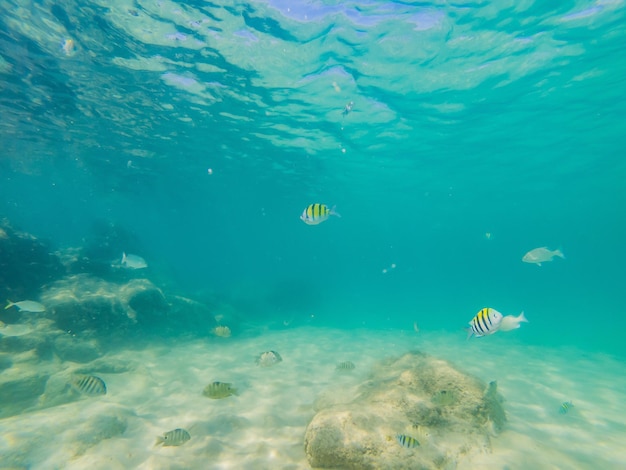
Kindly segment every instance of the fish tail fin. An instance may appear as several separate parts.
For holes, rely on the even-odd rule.
[[[341,218],[341,216],[336,210],[336,205],[332,205],[334,206],[332,207],[329,214],[332,215],[336,216]]]
[[[15,305],[12,301],[7,299],[7,305],[5,306],[5,310],[10,308],[14,306]]]
[[[543,265],[539,262],[535,264],[538,264],[536,265],[540,267]]]
[[[520,323],[521,322],[529,322],[525,315],[524,311],[522,311],[518,317]]]
[[[558,256],[562,258],[563,259],[565,259],[565,255],[563,253],[561,248],[558,248],[552,253],[556,256]]]

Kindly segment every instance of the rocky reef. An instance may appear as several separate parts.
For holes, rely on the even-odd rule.
[[[18,303],[0,309],[0,403],[0,418],[76,400],[76,394],[67,393],[67,372],[96,360],[117,347],[124,348],[163,337],[196,336],[213,340],[216,320],[229,321],[233,316],[225,306],[207,304],[165,291],[148,278],[149,270],[135,270],[113,265],[106,258],[113,253],[123,252],[113,243],[121,236],[113,236],[107,232],[86,248],[56,250],[48,244],[27,233],[19,231],[4,220],[0,222],[0,296]]]
[[[506,418],[496,383],[487,384],[462,372],[446,361],[414,351],[396,359],[390,359],[379,364],[369,379],[358,387],[356,398],[342,403],[327,400],[318,406],[317,413],[308,426],[305,435],[305,453],[312,468],[353,469],[454,469],[461,460],[471,458],[471,454],[491,451],[491,439],[503,428]],[[402,439],[404,435],[416,440]]]

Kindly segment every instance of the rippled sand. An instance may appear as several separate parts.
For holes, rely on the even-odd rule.
[[[110,355],[105,360],[130,363],[133,370],[116,374],[98,374],[107,382],[107,396],[89,398],[1,420],[0,453],[5,467],[85,469],[308,469],[303,447],[305,427],[314,414],[314,403],[330,394],[349,400],[357,385],[366,378],[370,367],[379,359],[417,349],[449,360],[485,381],[497,380],[509,418],[506,430],[492,441],[493,451],[460,463],[458,468],[557,469],[624,469],[623,443],[626,438],[626,413],[622,412],[626,397],[626,365],[613,357],[587,354],[577,350],[530,347],[518,343],[514,333],[467,341],[464,335],[407,331],[349,331],[304,327],[251,336],[185,341],[164,338],[161,344],[149,348]],[[202,396],[202,389],[212,381],[233,382],[240,395],[214,401]],[[176,428],[186,428],[192,439],[180,447],[154,447],[156,436]],[[277,350],[285,360],[274,367],[261,368],[255,365],[254,357],[264,350]],[[357,367],[352,373],[338,373],[335,364],[350,359]],[[572,401],[575,406],[569,414],[558,413],[562,401]]]

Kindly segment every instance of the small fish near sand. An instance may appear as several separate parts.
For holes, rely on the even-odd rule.
[[[396,437],[397,442],[403,447],[408,448],[414,448],[420,446],[420,444],[418,440],[408,435],[404,434],[400,434],[396,435]]]
[[[141,257],[137,255],[132,254],[128,254],[124,252],[122,256],[121,266],[128,269],[143,269],[148,267],[147,262]]]
[[[339,217],[342,215],[336,212],[336,206],[333,206],[330,210],[327,205],[318,203],[314,203],[305,208],[300,217],[301,220],[308,225],[317,225],[327,220],[332,215]]]
[[[260,354],[255,360],[257,365],[263,367],[268,367],[282,362],[282,358],[278,352],[271,350],[272,351],[267,351]]]
[[[231,383],[227,383],[216,381],[206,386],[203,391],[203,395],[209,398],[214,399],[221,399],[226,398],[233,395],[237,395],[237,389],[233,387]]]
[[[503,317],[498,331],[509,331],[520,328],[520,323],[525,322],[529,322],[525,315],[523,311],[517,316],[511,315],[507,315]]]
[[[337,364],[336,369],[337,371],[344,372],[349,372],[354,370],[356,366],[353,362],[349,361],[344,361]]]
[[[565,259],[564,255],[560,249],[557,249],[553,251],[549,250],[547,247],[540,247],[529,251],[523,256],[522,261],[526,263],[536,264],[537,266],[541,266],[541,263],[552,261],[554,257],[559,257]]]
[[[503,318],[502,314],[494,309],[490,308],[484,308],[479,311],[469,323],[470,327],[466,329],[468,333],[467,337],[468,339],[473,335],[477,337],[480,337],[493,334],[499,329]]]
[[[231,335],[231,331],[229,327],[227,326],[216,326],[212,331],[214,335],[220,337],[225,338],[229,338]]]
[[[38,302],[27,300],[15,302],[8,300],[6,305],[5,310],[15,306],[20,312],[25,312],[36,313],[43,312],[46,310],[45,306]]]
[[[569,413],[574,406],[572,402],[570,401],[566,401],[561,404],[559,408],[559,414],[560,414],[564,415]]]
[[[163,436],[158,436],[156,441],[155,446],[159,445],[166,446],[178,446],[182,445],[191,439],[189,432],[182,428],[178,428],[171,431],[164,433]]]
[[[85,396],[96,396],[105,395],[107,391],[105,382],[100,378],[93,375],[88,375],[76,374],[70,381],[71,386]]]

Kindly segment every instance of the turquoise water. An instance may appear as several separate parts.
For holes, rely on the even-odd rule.
[[[276,315],[336,326],[398,327],[418,321],[421,328],[459,331],[479,308],[488,305],[510,314],[524,310],[532,324],[519,333],[530,343],[572,344],[623,355],[622,332],[625,328],[626,144],[626,62],[620,59],[626,40],[626,12],[621,1],[579,1],[547,6],[541,2],[305,2],[236,2],[222,5],[202,2],[6,2],[1,5],[0,69],[2,88],[1,214],[17,226],[61,247],[82,246],[94,235],[94,226],[114,225],[133,235],[134,250],[150,260],[152,272],[187,294],[217,292],[245,306],[250,316]],[[308,227],[297,218],[314,201],[336,206],[342,217]],[[539,246],[561,247],[566,257],[539,267],[520,262],[524,253]]]
[[[489,451],[458,462],[458,468],[623,468],[626,301],[626,9],[623,1],[355,2],[266,0],[253,2],[4,0],[0,6],[0,300],[43,302],[46,311],[0,310],[0,453],[11,467],[40,469],[309,468],[303,437],[321,402],[349,401],[380,361],[418,348],[487,383],[497,381],[509,422]],[[484,306],[530,319],[520,329],[466,341],[464,327]],[[74,373],[97,374],[107,384],[106,396],[73,396],[67,385]],[[341,214],[311,227],[298,218],[311,203],[325,203]],[[242,395],[209,402],[200,392],[212,381],[233,382]],[[192,434],[184,448],[153,448],[155,436],[182,427]],[[521,261],[527,251],[545,246],[566,255],[538,266]],[[257,367],[252,358],[266,350],[278,350],[285,362],[267,370]],[[149,267],[135,270],[119,266],[123,251],[144,258]],[[349,360],[356,364],[355,375],[338,379],[334,364]],[[232,338],[217,337],[215,325],[232,327]],[[565,401],[575,404],[570,414],[558,414]]]
[[[114,225],[133,236],[134,247],[115,246],[116,255],[133,249],[150,261],[152,274],[187,294],[216,293],[243,307],[252,319],[270,315],[334,326],[409,327],[416,320],[421,328],[459,331],[480,307],[491,306],[509,314],[524,310],[532,325],[519,332],[528,343],[567,344],[623,355],[625,316],[626,156],[626,62],[620,60],[626,41],[626,11],[620,1],[576,1],[547,6],[542,2],[292,2],[276,1],[223,3],[153,1],[139,2],[5,2],[0,6],[1,142],[0,213],[15,225],[61,248],[86,245],[100,226]],[[314,201],[336,206],[341,215],[318,226],[306,226],[297,217]],[[538,267],[520,262],[524,253],[539,246],[561,247],[566,257]]]

